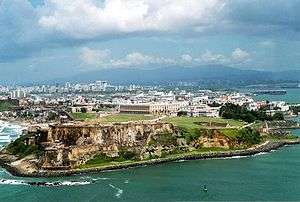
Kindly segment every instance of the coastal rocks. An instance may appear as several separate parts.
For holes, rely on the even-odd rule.
[[[35,155],[31,155],[22,159],[14,161],[11,164],[10,162],[10,166],[17,170],[18,170],[19,173],[33,174],[33,173],[37,172],[38,168],[38,161]]]
[[[192,142],[193,147],[198,148],[212,148],[210,147],[217,148],[215,147],[229,149],[231,145],[231,141],[225,136],[217,130],[212,130],[210,134],[205,134],[199,137],[196,141]]]
[[[181,137],[179,131],[175,128],[171,131],[166,130],[164,131],[159,132],[161,133],[151,134],[148,138],[147,143],[144,147],[142,151],[140,153],[140,159],[159,158],[174,151],[175,150],[177,150],[182,147],[188,147],[188,146],[185,139]]]
[[[40,142],[38,143],[45,146],[45,150],[41,166],[44,170],[67,169],[74,168],[84,163],[97,154],[102,153],[109,157],[114,157],[118,156],[119,150],[129,150],[138,155],[143,156],[145,151],[149,151],[148,145],[149,143],[151,148],[151,140],[158,144],[152,149],[155,156],[161,156],[162,152],[166,150],[171,150],[177,143],[176,129],[172,124],[162,123],[149,123],[145,124],[141,123],[118,123],[120,124],[98,125],[73,125],[67,124],[51,125],[45,142]]]

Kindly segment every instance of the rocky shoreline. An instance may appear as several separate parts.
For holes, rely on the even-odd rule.
[[[0,155],[0,165],[13,175],[17,176],[28,177],[48,177],[67,176],[76,174],[80,174],[94,172],[100,172],[114,170],[130,168],[143,166],[160,164],[164,163],[177,161],[184,160],[195,160],[206,159],[225,158],[239,156],[249,156],[264,152],[269,152],[280,148],[286,145],[291,145],[300,144],[300,138],[296,138],[298,139],[289,140],[267,141],[259,145],[254,146],[250,148],[242,150],[227,151],[217,152],[206,152],[194,154],[181,154],[174,156],[164,158],[154,159],[143,161],[124,163],[117,164],[97,167],[84,169],[56,170],[41,170],[34,172],[25,172],[21,171],[15,167],[10,164],[14,157],[9,155]]]

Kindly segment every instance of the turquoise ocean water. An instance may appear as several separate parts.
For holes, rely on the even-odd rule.
[[[30,201],[41,201],[45,202],[50,201],[195,201],[206,200],[210,201],[239,200],[275,200],[279,201],[288,200],[300,200],[300,145],[298,146],[289,146],[273,152],[249,157],[226,159],[222,159],[202,160],[170,163],[160,165],[143,167],[93,174],[86,174],[67,177],[51,178],[47,179],[43,178],[24,178],[12,176],[3,169],[0,169],[0,201],[21,201],[25,202]],[[34,181],[60,182],[60,186],[56,187],[39,187],[26,184]],[[2,128],[5,133],[9,132],[14,136],[21,131],[17,126],[6,124],[6,129]],[[208,192],[203,191],[204,184],[208,187]]]
[[[278,101],[285,101],[289,103],[299,103],[300,105],[300,88],[297,88],[293,89],[285,89],[287,92],[287,94],[283,95],[259,95],[255,96],[256,101],[257,100],[261,100]]]
[[[0,184],[0,201],[108,201],[194,201],[207,200],[211,201],[238,200],[275,200],[279,201],[288,200],[300,200],[300,146],[292,146],[283,148],[273,152],[250,157],[230,159],[205,160],[169,163],[161,165],[137,168],[96,174],[88,174],[69,177],[45,179],[21,178],[11,176],[3,170],[0,171],[0,179],[11,179],[10,183]],[[22,184],[21,181],[60,181],[66,185],[57,187],[36,187]],[[83,185],[71,185],[72,183],[87,182],[95,178],[95,183]],[[202,188],[205,184],[208,188],[208,192],[204,192]]]

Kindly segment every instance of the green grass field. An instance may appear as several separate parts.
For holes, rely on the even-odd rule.
[[[114,114],[116,115],[111,115],[103,117],[98,119],[99,121],[104,123],[121,122],[137,121],[148,120],[155,119],[156,117],[152,115],[134,114]]]
[[[125,163],[131,163],[136,161],[135,158],[135,154],[131,152],[126,151],[124,152],[120,152],[118,157],[109,157],[104,154],[100,154],[96,155],[91,159],[89,160],[84,164],[79,166],[80,169],[96,167],[103,166],[113,165]]]
[[[0,103],[0,112],[5,111],[7,111],[14,107],[14,105],[8,102],[4,102]]]
[[[198,124],[201,123],[205,123],[209,122],[216,123],[225,124],[223,123],[229,124],[229,126],[235,127],[239,127],[244,125],[245,123],[241,121],[238,121],[230,119],[226,119],[209,117],[187,117],[181,116],[183,117],[172,117],[164,119],[163,121],[174,124],[174,125],[185,128],[190,129],[205,128],[205,126],[202,126]]]
[[[226,136],[231,139],[236,137],[238,134],[238,130],[236,129],[221,129],[220,132],[221,132]]]
[[[237,128],[244,125],[245,123],[244,122],[228,119],[217,118],[209,117],[187,117],[181,116],[183,117],[169,117],[164,119],[163,121],[165,122],[174,124],[174,125],[179,127],[183,136],[187,141],[188,143],[198,138],[205,133],[209,133],[211,127],[217,126],[218,129],[226,128],[227,125],[233,127],[237,127]],[[235,136],[237,132],[233,131],[238,129],[236,129],[232,129],[232,131],[226,131],[228,136]]]
[[[95,119],[96,117],[96,113],[87,113],[75,112],[77,113],[72,113],[71,116],[76,120],[82,120],[80,121]]]
[[[156,117],[153,115],[134,114],[119,114],[109,115],[104,117],[98,118],[96,117],[96,113],[72,113],[72,117],[76,120],[93,122],[104,123],[124,122],[134,121],[138,121],[155,119]]]

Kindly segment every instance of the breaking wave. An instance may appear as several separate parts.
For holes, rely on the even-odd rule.
[[[120,198],[123,193],[123,190],[111,184],[109,184],[109,186],[117,191],[115,194],[116,197],[119,198]]]
[[[6,179],[1,179],[0,181],[0,185],[29,185],[27,183],[21,180],[14,180],[10,179],[4,180]]]
[[[24,127],[13,123],[2,121],[0,121],[0,145],[2,146],[6,144],[7,144],[13,140],[14,140],[20,136],[21,135],[24,128]]]
[[[96,180],[86,181],[62,181],[48,182],[44,182],[26,181],[22,180],[4,179],[0,179],[0,185],[25,185],[34,186],[47,187],[51,187],[68,186],[79,186],[88,185],[96,182]]]

